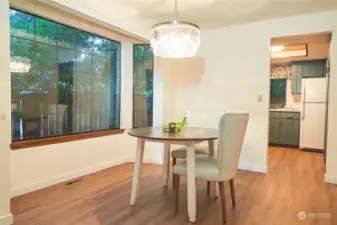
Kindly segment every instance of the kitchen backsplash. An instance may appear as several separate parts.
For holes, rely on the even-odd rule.
[[[291,91],[291,81],[289,78],[287,81],[287,85],[286,102],[286,106],[284,107],[291,108],[300,109],[301,107],[301,94],[292,94]]]
[[[271,70],[270,75],[271,79],[287,78],[291,78],[291,64],[274,64],[276,65],[271,65]]]
[[[285,107],[289,108],[293,108],[300,109],[301,107],[301,95],[299,94],[292,94],[291,91],[291,64],[274,64],[276,65],[271,65],[271,69],[270,78],[273,79],[282,79],[287,78],[286,99]],[[271,98],[270,107],[271,108],[282,108],[284,105],[281,103],[276,102],[278,101],[272,101],[272,99]]]

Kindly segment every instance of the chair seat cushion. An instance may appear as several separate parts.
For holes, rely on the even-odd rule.
[[[218,181],[219,177],[219,170],[216,163],[216,158],[212,156],[204,155],[196,155],[195,166],[196,179],[197,178],[202,179],[210,181]],[[185,159],[184,161],[177,163],[173,168],[173,173],[178,175],[187,176],[187,162]]]
[[[187,147],[180,147],[182,148],[178,148],[171,151],[171,157],[174,158],[181,159],[185,159],[187,156]],[[207,148],[197,147],[195,149],[195,153],[198,154],[208,154],[207,152]]]

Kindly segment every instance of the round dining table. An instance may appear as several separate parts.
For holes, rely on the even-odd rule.
[[[167,186],[169,177],[170,151],[170,146],[171,144],[187,146],[187,190],[188,212],[189,218],[191,222],[195,222],[196,218],[196,195],[195,172],[195,145],[208,140],[209,154],[214,156],[214,142],[218,137],[218,132],[216,129],[206,128],[186,127],[180,132],[173,133],[164,131],[162,127],[146,127],[144,128],[134,128],[128,130],[128,134],[138,139],[137,144],[136,156],[135,161],[131,195],[130,201],[130,205],[134,206],[136,202],[137,194],[140,184],[140,176],[143,159],[145,142],[155,142],[164,144],[164,161],[163,174],[164,186]]]

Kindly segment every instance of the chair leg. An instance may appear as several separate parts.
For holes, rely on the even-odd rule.
[[[176,158],[172,158],[172,173],[173,177],[172,175],[173,179],[172,178],[173,185],[173,189],[175,189],[175,181],[174,177],[173,170],[174,165],[176,165]]]
[[[226,210],[225,193],[224,182],[218,182],[218,186],[220,194],[221,207],[222,213],[223,224],[226,224]]]
[[[175,185],[175,212],[178,212],[179,198],[179,187],[180,179],[180,175],[174,175]]]
[[[210,196],[210,181],[207,181],[207,196]]]
[[[234,185],[234,181],[233,178],[229,180],[230,187],[231,193],[232,202],[232,206],[234,209],[236,205],[235,196]]]

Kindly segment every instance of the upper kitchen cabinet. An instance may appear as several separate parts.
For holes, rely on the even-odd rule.
[[[326,59],[320,59],[316,60],[296,61],[292,61],[291,76],[292,76],[291,91],[294,94],[299,94],[301,93],[302,83],[302,78],[324,77],[326,73]]]
[[[300,64],[292,64],[291,73],[291,93],[294,94],[300,94],[301,92],[301,83],[303,70],[303,66]]]
[[[302,79],[303,78],[320,77],[324,77],[326,74],[326,59],[318,59],[320,60],[316,60],[302,61],[303,69]]]

